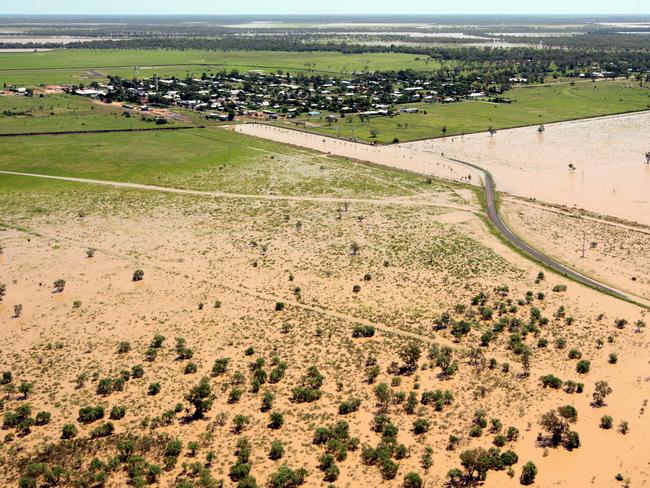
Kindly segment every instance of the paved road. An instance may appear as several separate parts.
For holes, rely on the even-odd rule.
[[[495,196],[495,187],[493,178],[490,172],[478,166],[468,162],[452,158],[446,158],[452,161],[471,167],[481,172],[484,176],[484,184],[486,192],[486,201],[488,218],[492,222],[502,235],[506,239],[517,248],[522,251],[532,259],[565,276],[592,288],[624,300],[639,303],[640,299],[608,286],[598,281],[588,277],[558,262],[527,244],[512,231],[503,220],[499,214]]]

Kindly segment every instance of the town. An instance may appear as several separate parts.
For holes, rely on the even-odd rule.
[[[407,104],[438,103],[451,103],[467,99],[491,97],[493,102],[508,103],[508,99],[498,96],[514,84],[525,84],[528,80],[505,74],[486,81],[477,75],[467,75],[451,71],[428,74],[406,71],[358,74],[345,78],[304,73],[267,73],[257,70],[244,73],[234,71],[211,74],[203,73],[200,78],[160,78],[126,79],[109,75],[107,84],[94,81],[89,84],[64,86],[65,91],[73,94],[100,99],[108,103],[115,102],[138,104],[141,110],[147,111],[149,106],[165,107],[173,106],[205,113],[207,118],[225,121],[233,120],[237,116],[259,117],[268,119],[293,118],[303,115],[310,117],[321,117],[325,111],[328,118],[344,117],[349,114],[356,114],[362,117],[388,116],[397,113],[417,113],[420,109]]]

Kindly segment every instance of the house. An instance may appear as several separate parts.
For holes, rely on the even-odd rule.
[[[75,92],[77,95],[90,97],[95,98],[106,95],[106,93],[100,90],[92,89],[77,89]]]

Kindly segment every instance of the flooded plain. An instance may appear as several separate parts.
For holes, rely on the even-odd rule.
[[[450,137],[386,146],[376,146],[259,124],[237,125],[237,131],[260,137],[354,159],[366,161],[453,180],[469,182],[477,184],[481,181],[477,173],[462,165],[448,161],[448,157],[476,164],[488,170],[493,174],[498,190],[518,196],[581,209],[650,226],[650,164],[646,164],[646,152],[650,152],[650,111],[633,114],[588,119],[546,125],[541,134],[536,126],[498,131],[494,136],[484,133]]]
[[[408,143],[401,146],[412,151],[419,151],[436,158],[443,153],[447,156],[474,163],[492,172],[498,189],[515,195],[583,209],[602,214],[650,225],[650,164],[647,164],[646,153],[650,151],[650,112],[581,120],[546,125],[542,133],[538,132],[538,127],[528,127],[498,131],[494,136],[484,133]]]

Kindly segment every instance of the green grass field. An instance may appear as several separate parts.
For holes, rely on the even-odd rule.
[[[83,97],[60,94],[46,94],[42,97],[37,95],[33,97],[17,96],[0,96],[0,134],[12,134],[34,132],[51,132],[74,131],[126,129],[155,128],[153,116],[147,116],[145,121],[137,112],[128,117],[123,116],[125,111],[121,108],[94,102]],[[164,127],[185,125],[178,122],[171,121]]]
[[[631,82],[618,82],[579,82],[574,85],[564,84],[515,88],[503,95],[513,100],[513,104],[496,104],[483,101],[470,101],[448,104],[425,104],[413,105],[422,111],[417,114],[402,114],[387,118],[375,118],[362,123],[358,116],[349,116],[330,125],[324,119],[325,115],[320,119],[306,117],[302,118],[319,126],[313,127],[307,126],[307,130],[324,134],[390,144],[397,137],[401,142],[443,136],[442,128],[446,127],[448,135],[487,131],[489,127],[499,129],[643,110],[650,108],[650,89]],[[372,131],[376,131],[377,137],[372,138]]]
[[[0,170],[4,170],[150,184],[174,187],[248,194],[306,195],[324,195],[346,197],[370,197],[404,195],[444,190],[450,187],[442,183],[426,184],[425,178],[412,174],[297,149],[247,136],[223,129],[192,129],[184,131],[116,133],[50,136],[31,136],[28,141],[24,138],[10,138],[3,140],[0,155]],[[19,192],[25,190],[20,183],[29,184],[32,178],[18,178],[0,174],[0,192]]]
[[[199,76],[203,72],[237,69],[243,72],[253,70],[278,71],[311,71],[334,74],[349,73],[366,69],[370,71],[406,69],[421,70],[432,70],[440,67],[439,63],[426,61],[424,56],[395,53],[371,53],[350,55],[322,52],[304,53],[247,51],[204,51],[190,50],[184,51],[162,50],[60,50],[32,53],[0,53],[0,84],[27,86],[35,86],[39,84],[78,83],[104,79],[105,75],[110,74],[130,78],[134,76],[134,66],[139,67],[139,77],[150,77],[155,73],[162,77],[171,76]]]

